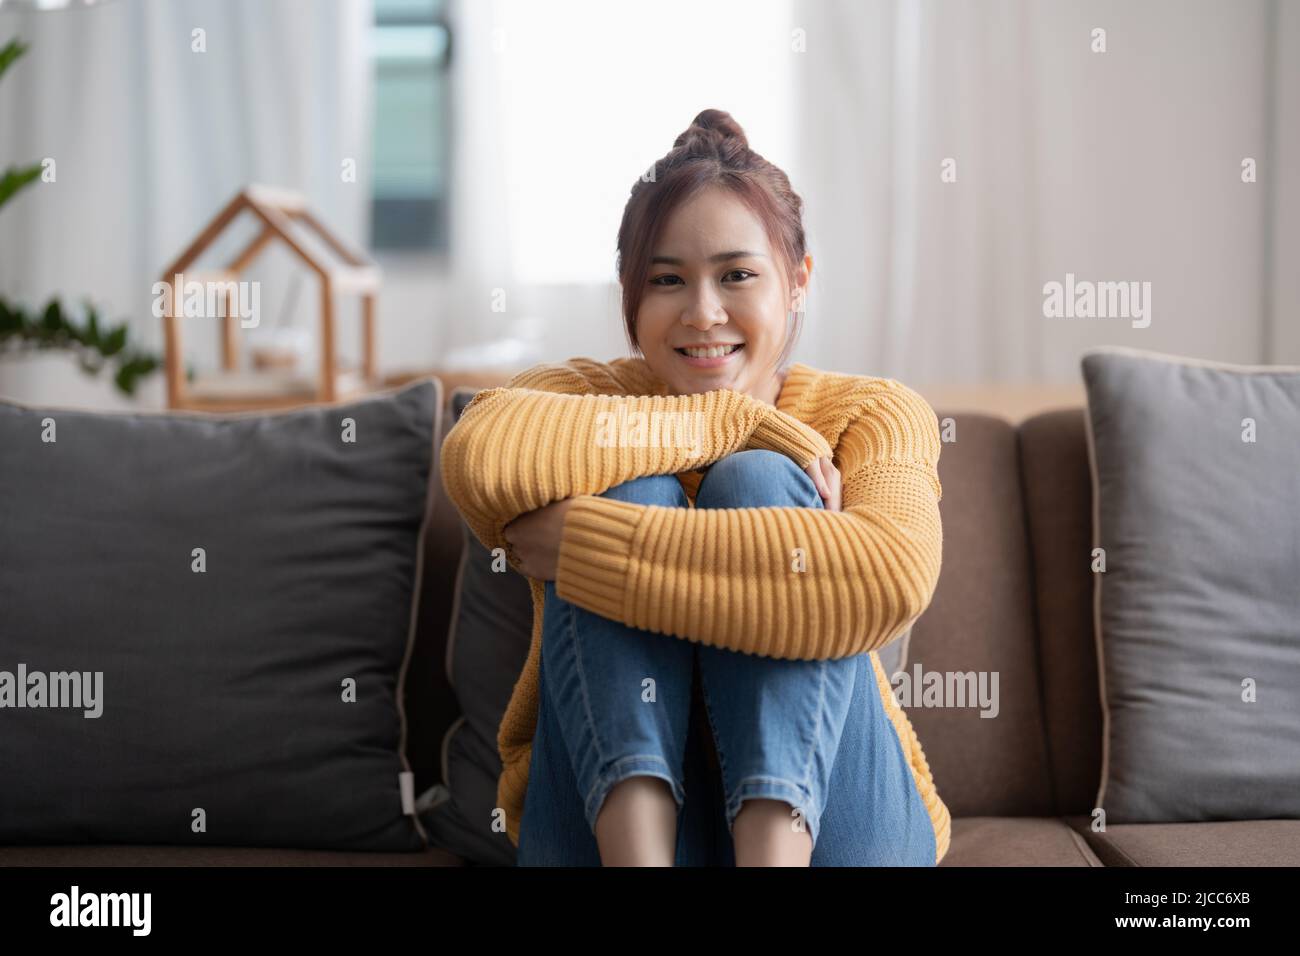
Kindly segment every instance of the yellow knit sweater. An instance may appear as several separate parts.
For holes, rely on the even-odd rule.
[[[440,455],[444,488],[477,538],[489,549],[502,548],[513,568],[519,565],[502,531],[516,517],[560,499],[577,498],[563,525],[556,580],[560,598],[630,626],[714,646],[776,658],[831,659],[870,652],[880,693],[935,829],[938,863],[950,844],[950,819],[916,735],[895,697],[876,651],[902,635],[929,604],[939,575],[942,547],[937,466],[940,443],[935,413],[919,395],[896,380],[825,372],[797,363],[791,367],[775,406],[728,389],[673,396],[640,357],[607,362],[577,358],[530,368],[502,387],[480,390],[446,438]],[[779,451],[805,466],[818,456],[831,456],[842,477],[842,512],[805,508],[696,509],[644,506],[598,497],[603,491],[638,476],[676,474],[692,504],[704,467],[734,452],[751,447]],[[503,765],[497,793],[510,840],[517,846],[538,709],[544,582],[529,579],[534,607],[531,647],[499,729],[498,745]],[[636,423],[702,423],[689,441],[658,426],[635,431]],[[795,549],[802,549],[804,568],[794,571]]]

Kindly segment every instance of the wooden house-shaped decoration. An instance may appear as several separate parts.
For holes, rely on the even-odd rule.
[[[349,398],[375,387],[375,302],[379,284],[379,271],[367,257],[344,244],[313,215],[301,194],[250,184],[231,201],[165,271],[160,282],[169,290],[163,313],[165,328],[165,368],[169,408],[214,411],[236,411],[328,402]],[[319,372],[314,376],[240,372],[238,335],[246,317],[234,300],[248,284],[239,277],[273,243],[283,243],[320,281]],[[216,317],[220,324],[221,372],[187,381],[183,356],[182,325],[203,322],[185,310],[185,290],[176,287],[178,279],[188,290],[207,289],[209,303],[215,294],[221,305],[217,311],[205,310],[200,314]],[[361,295],[362,356],[360,369],[341,369],[337,352],[336,295]],[[205,250],[246,210],[258,221],[260,229],[223,269],[191,269]]]

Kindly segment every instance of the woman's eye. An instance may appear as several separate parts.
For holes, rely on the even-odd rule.
[[[756,274],[744,269],[733,269],[724,274],[723,281],[739,282],[756,276]],[[682,282],[681,278],[673,274],[666,274],[651,278],[649,282],[653,285],[665,286],[677,284]]]

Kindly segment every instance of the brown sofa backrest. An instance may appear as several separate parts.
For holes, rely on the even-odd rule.
[[[1035,575],[1035,596],[1046,726],[1052,760],[1052,775],[1060,814],[1087,814],[1094,808],[1101,770],[1103,727],[1094,629],[1094,577],[1091,568],[1092,530],[1092,493],[1083,408],[1076,408],[1037,415],[1020,425],[1021,471]]]
[[[929,760],[940,793],[954,816],[1086,814],[1095,797],[1100,767],[1101,722],[1092,626],[1090,483],[1081,409],[1037,415],[1019,427],[986,415],[953,413],[957,440],[944,444],[940,462],[944,540],[943,567],[932,605],[914,626],[906,668],[941,672],[998,671],[1000,711],[995,719],[980,718],[978,705],[962,709],[911,707],[908,712]],[[461,714],[446,676],[446,639],[462,539],[460,519],[439,485],[425,544],[425,563],[417,641],[406,680],[408,754],[420,790],[443,780],[441,750],[444,734]],[[450,409],[443,416],[443,434],[451,424]]]
[[[954,817],[1052,815],[1054,806],[1035,631],[1032,561],[1024,512],[1016,428],[998,417],[938,412],[940,420],[952,417],[956,434],[942,446],[939,465],[944,543],[940,578],[931,605],[914,626],[906,667],[911,675],[919,664],[923,672],[998,673],[998,716],[983,718],[975,701],[964,707],[910,707],[908,713],[929,761],[940,795]]]

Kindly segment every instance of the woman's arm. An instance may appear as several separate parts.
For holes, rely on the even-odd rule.
[[[795,659],[839,658],[879,649],[901,635],[928,605],[938,579],[942,548],[937,465],[940,443],[935,413],[919,394],[892,380],[878,379],[852,397],[847,423],[839,439],[835,460],[843,475],[842,512],[808,508],[681,509],[639,505],[598,497],[577,498],[565,519],[556,579],[557,594],[577,605],[635,627],[762,656]]]
[[[620,389],[627,383],[618,366],[581,359],[559,364],[538,366],[515,377],[507,386],[479,391],[442,444],[440,464],[444,488],[477,538],[489,549],[502,547],[518,567],[501,530],[517,517],[560,499],[600,493],[635,477],[653,474],[674,474],[711,463],[747,446],[782,451],[802,466],[831,451],[825,439],[808,425],[740,392],[724,389],[684,396],[597,394],[595,388]],[[641,435],[631,431],[639,421],[647,427]]]

